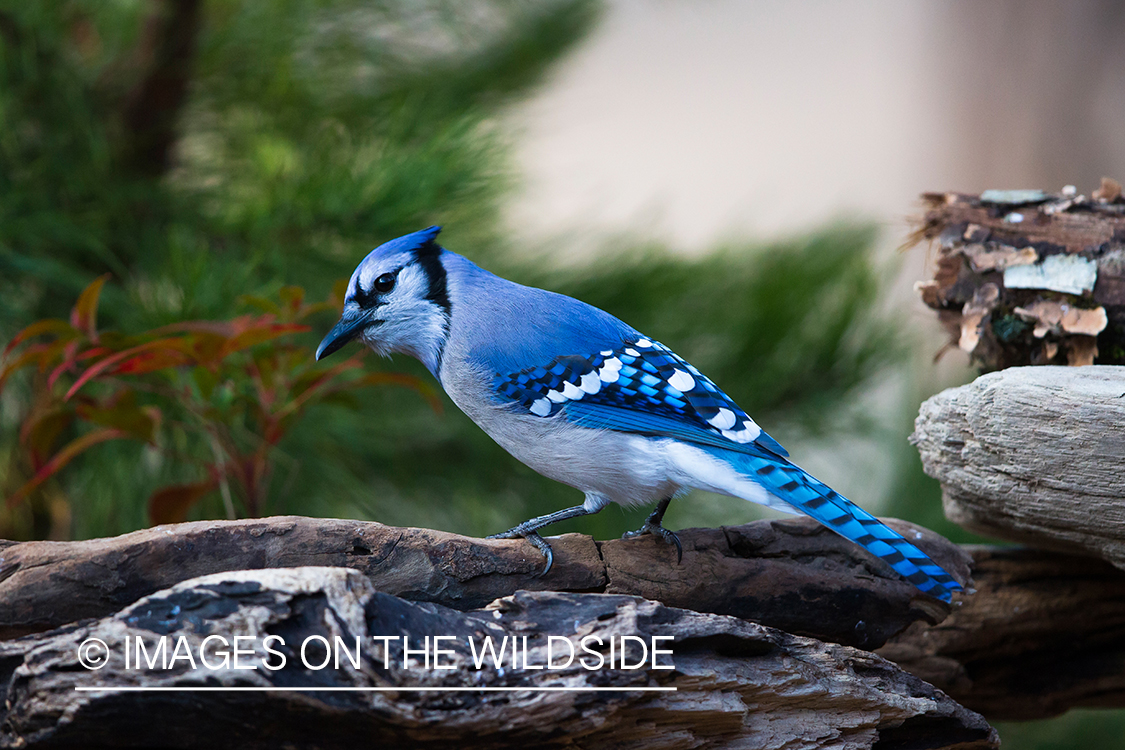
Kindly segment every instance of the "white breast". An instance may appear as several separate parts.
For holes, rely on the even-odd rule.
[[[793,508],[775,499],[751,479],[736,472],[730,465],[694,446],[667,438],[654,438],[614,431],[583,428],[567,422],[561,413],[546,418],[529,413],[516,403],[499,404],[490,392],[493,374],[474,370],[454,344],[446,353],[450,359],[441,372],[442,385],[456,405],[512,456],[539,473],[588,494],[587,508],[593,512],[611,501],[627,506],[650,504],[693,487],[735,496],[793,513]]]

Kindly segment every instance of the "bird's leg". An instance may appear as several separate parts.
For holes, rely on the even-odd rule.
[[[486,538],[493,539],[508,539],[522,537],[535,547],[546,557],[547,563],[542,575],[547,575],[553,564],[553,553],[549,544],[537,533],[539,529],[551,524],[592,513],[584,505],[580,505],[528,520],[502,533],[491,535]]]
[[[622,538],[633,538],[646,534],[650,534],[660,537],[666,542],[673,544],[677,550],[677,559],[678,563],[682,562],[682,545],[676,534],[662,526],[662,520],[672,498],[668,497],[660,501],[656,508],[649,516],[642,527],[635,531],[626,532]]]

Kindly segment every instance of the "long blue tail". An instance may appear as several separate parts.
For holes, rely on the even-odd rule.
[[[731,464],[742,474],[758,483],[769,492],[885,561],[900,574],[923,592],[947,602],[951,601],[951,593],[962,588],[947,572],[916,547],[876,518],[800,468],[779,457],[721,450],[711,450],[712,454]]]

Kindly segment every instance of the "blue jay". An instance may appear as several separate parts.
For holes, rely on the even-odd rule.
[[[551,569],[552,549],[538,532],[548,524],[597,512],[611,502],[627,505],[658,503],[642,528],[626,536],[653,534],[674,545],[683,559],[678,537],[661,525],[671,498],[693,487],[738,497],[791,513],[805,513],[879,557],[925,593],[946,601],[962,586],[921,551],[877,519],[787,460],[788,453],[700,371],[665,347],[602,310],[569,297],[502,279],[435,243],[441,227],[432,227],[390,241],[369,253],[350,277],[341,318],[317,347],[318,361],[356,338],[382,356],[399,351],[419,359],[440,382],[453,402],[509,453],[539,473],[583,491],[583,504],[529,520],[493,538],[524,538],[543,553]]]

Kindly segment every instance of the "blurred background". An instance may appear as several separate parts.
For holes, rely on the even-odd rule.
[[[1102,175],[1125,176],[1125,6],[1117,0],[857,0],[851,3],[714,0],[389,1],[321,0],[103,0],[24,3],[0,1],[0,337],[7,341],[36,320],[66,318],[85,286],[108,272],[97,315],[103,341],[121,341],[185,321],[217,321],[271,309],[269,300],[325,299],[372,246],[431,224],[443,225],[442,244],[511,279],[571,294],[610,311],[673,348],[707,373],[815,474],[870,510],[926,524],[960,542],[974,539],[942,518],[938,485],[924,475],[907,437],[922,399],[975,376],[958,351],[933,362],[945,339],[909,288],[928,273],[926,247],[899,252],[922,191],[1000,188],[1094,189]],[[265,353],[259,348],[228,368],[156,371],[127,395],[150,420],[142,439],[99,443],[0,510],[0,537],[65,539],[114,535],[149,525],[162,487],[199,487],[179,509],[190,519],[290,513],[364,519],[483,535],[578,501],[574,491],[541,478],[509,457],[430,386],[423,368],[412,360],[363,358],[363,373],[403,373],[419,380],[359,382],[329,398],[301,401],[278,439],[263,441],[256,418]],[[0,392],[0,481],[9,499],[44,463],[28,450],[30,416],[59,410],[59,383],[30,366],[13,373]],[[1054,720],[1000,727],[1008,748],[1120,748],[1125,729],[1122,712],[1074,712]],[[765,515],[757,506],[698,492],[669,510],[669,528],[740,523]],[[214,423],[269,465],[252,498],[220,479],[229,466],[206,436]],[[609,537],[638,526],[648,511],[613,508],[552,529]],[[337,316],[332,309],[311,309],[284,352],[317,373],[306,357]],[[56,450],[107,419],[87,402],[39,437]],[[63,386],[83,370],[74,360],[62,374]]]

